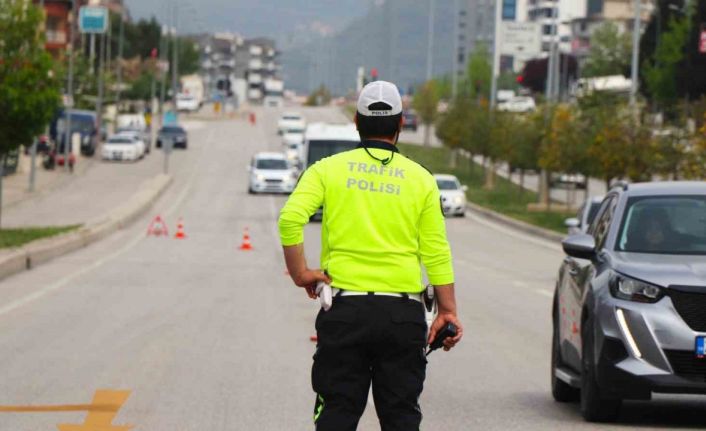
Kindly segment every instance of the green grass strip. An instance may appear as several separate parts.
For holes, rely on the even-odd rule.
[[[446,148],[426,148],[421,146],[401,143],[399,145],[401,153],[418,162],[434,173],[455,175],[464,184],[468,186],[467,196],[469,201],[518,220],[561,233],[566,233],[564,219],[571,215],[564,212],[528,212],[527,204],[537,202],[538,198],[537,193],[524,189],[505,178],[496,175],[494,190],[488,190],[483,187],[485,182],[485,172],[483,167],[459,156],[457,168],[453,169],[449,168],[450,150]]]
[[[79,228],[82,225],[73,225],[69,226],[32,227],[22,228],[18,228],[0,229],[0,248],[9,248],[22,246],[33,241],[54,236],[74,230]]]

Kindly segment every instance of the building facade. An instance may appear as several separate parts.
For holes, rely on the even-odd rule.
[[[586,16],[587,6],[587,0],[529,0],[528,4],[527,17],[528,21],[540,23],[542,35],[542,51],[545,55],[549,53],[554,35],[558,38],[560,52],[571,52],[572,37],[571,24],[572,20],[582,18]],[[556,24],[556,31],[554,31],[554,24]]]
[[[278,53],[274,40],[263,38],[245,39],[238,35],[230,33],[217,33],[210,35],[202,35],[197,38],[201,56],[201,75],[209,97],[219,97],[223,95],[235,96],[239,102],[262,103],[265,93],[265,82],[269,79],[276,79],[281,69],[278,63]]]
[[[46,19],[44,24],[45,42],[45,48],[50,54],[56,58],[62,57],[67,47],[70,36],[70,24],[72,5],[72,0],[44,0],[44,8]],[[39,0],[35,0],[34,3],[39,4]]]
[[[571,32],[572,40],[571,51],[581,62],[586,58],[590,49],[592,36],[595,31],[606,22],[611,22],[615,24],[620,32],[632,33],[635,15],[634,0],[588,0],[586,16],[571,20]],[[641,12],[642,29],[646,28],[655,7],[654,0],[643,0]]]

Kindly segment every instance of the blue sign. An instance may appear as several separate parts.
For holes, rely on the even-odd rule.
[[[706,358],[706,337],[702,336],[698,336],[696,339],[696,354],[697,358],[701,359]]]
[[[82,6],[79,11],[79,28],[82,33],[90,33],[103,34],[107,31],[108,25],[108,12],[107,8],[99,6]]]

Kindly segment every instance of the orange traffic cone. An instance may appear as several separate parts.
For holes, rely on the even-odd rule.
[[[247,226],[243,231],[243,235],[242,242],[239,248],[239,249],[244,251],[248,251],[253,249],[252,245],[250,241],[250,238]]]
[[[184,230],[184,225],[182,220],[181,217],[178,221],[177,227],[177,231],[175,235],[175,239],[185,239],[186,237]]]

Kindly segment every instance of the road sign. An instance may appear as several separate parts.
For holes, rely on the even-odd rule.
[[[525,58],[532,58],[540,54],[541,50],[541,24],[537,23],[526,23],[502,21],[501,34],[500,55],[506,55],[519,56]]]
[[[81,33],[88,33],[103,34],[107,31],[108,25],[108,12],[107,8],[100,6],[82,6],[79,11],[79,28]]]
[[[699,49],[700,53],[705,54],[706,54],[706,29],[702,29],[700,36],[700,45]]]

